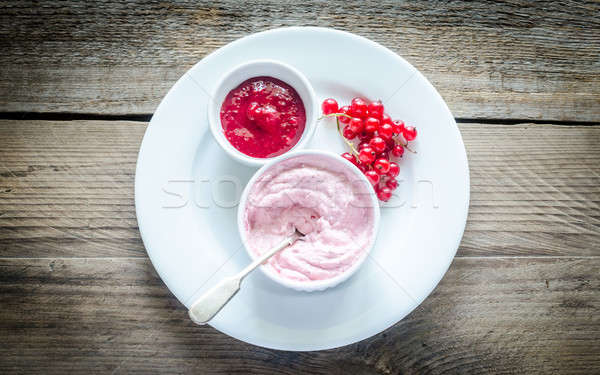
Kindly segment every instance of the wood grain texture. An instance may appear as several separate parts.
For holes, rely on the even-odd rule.
[[[468,155],[471,183],[471,197],[466,231],[458,255],[600,255],[600,127],[581,127],[536,125],[530,124],[503,126],[487,126],[483,124],[459,124]]]
[[[4,256],[93,256],[146,256],[139,234],[135,214],[133,186],[137,156],[146,123],[136,122],[67,122],[44,122],[0,121],[0,254]]]
[[[500,374],[597,373],[600,363],[600,258],[456,259],[444,279],[431,296],[405,319],[386,331],[362,342],[333,350],[303,353],[285,352],[255,347],[230,338],[209,327],[194,326],[189,320],[185,310],[164,287],[147,259],[115,258],[111,259],[0,259],[0,335],[3,343],[0,347],[0,372],[26,374],[102,373],[125,374],[175,373],[370,374],[392,374],[493,373]]]
[[[180,1],[172,2],[127,0],[84,3],[73,1],[40,2],[26,1],[4,1],[0,7],[0,49],[0,111],[35,112],[67,112],[117,114],[152,113],[171,85],[192,65],[217,48],[248,34],[276,27],[305,25],[331,27],[356,33],[381,43],[404,57],[426,75],[441,93],[456,116],[466,118],[502,118],[600,122],[600,3],[595,1],[537,2],[520,1],[502,2],[472,2],[420,1],[412,2],[380,1],[376,4],[351,1],[290,1],[212,2]]]
[[[145,250],[139,237],[135,215],[133,188],[136,158],[146,124],[141,122],[99,121],[20,121],[0,120],[0,257],[58,257],[145,256]],[[600,126],[505,125],[460,124],[469,159],[471,174],[471,201],[467,227],[458,256],[534,255],[600,255]]]

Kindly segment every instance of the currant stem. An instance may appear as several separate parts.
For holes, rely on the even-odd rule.
[[[414,154],[418,153],[417,152],[411,149],[408,145],[409,144],[406,140],[402,135],[398,135],[397,138],[398,141],[405,149]]]
[[[331,113],[333,114],[324,115],[319,118],[318,121],[322,120],[323,118],[330,117],[336,117],[337,120],[337,117],[346,117],[352,119],[352,116],[342,113]]]
[[[408,141],[404,140],[404,138],[400,138],[402,139],[399,139],[400,143],[405,149],[414,154],[418,153],[417,152],[411,149],[408,145]]]
[[[353,144],[343,136],[343,133],[340,127],[340,123],[337,115],[336,118],[337,128],[338,132],[347,145],[350,147],[352,153],[357,157],[358,157],[358,152],[355,148]]]
[[[418,153],[416,152],[418,151],[412,150],[409,146],[408,148],[408,143],[402,147],[406,148],[405,149],[414,154]]]

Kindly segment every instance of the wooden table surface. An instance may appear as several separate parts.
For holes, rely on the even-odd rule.
[[[115,373],[315,373],[319,374],[562,373],[600,373],[600,9],[599,1],[523,2],[401,2],[303,1],[145,2],[105,0],[94,3],[71,1],[2,1],[0,11],[0,373]],[[455,114],[467,148],[471,177],[471,205],[465,234],[453,264],[433,294],[401,322],[368,340],[333,350],[314,352],[285,352],[257,347],[232,339],[209,327],[193,326],[183,306],[172,296],[153,269],[141,242],[135,217],[133,187],[136,158],[148,119],[164,94],[185,71],[213,50],[242,36],[265,29],[294,25],[318,25],[350,31],[377,41],[406,58],[432,81]]]

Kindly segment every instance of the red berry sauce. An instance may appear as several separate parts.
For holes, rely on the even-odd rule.
[[[249,156],[259,158],[266,158],[280,155],[291,149],[298,142],[302,135],[305,127],[306,119],[304,104],[295,89],[281,80],[263,76],[246,80],[228,94],[221,107],[220,117],[225,136],[236,149]]]

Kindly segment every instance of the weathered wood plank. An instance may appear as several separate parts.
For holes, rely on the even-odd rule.
[[[487,259],[457,258],[441,283],[430,297],[403,321],[384,332],[362,342],[335,350],[307,353],[283,352],[255,347],[230,338],[209,327],[193,326],[184,309],[170,294],[155,274],[149,260],[128,258],[102,259],[0,259],[0,335],[3,343],[0,347],[0,372],[27,374],[42,371],[47,374],[80,373],[276,373],[280,374],[311,373],[317,374],[374,373],[438,374],[445,373],[595,373],[600,365],[600,258],[545,258]]]
[[[213,2],[180,1],[171,2],[127,0],[84,3],[73,1],[42,3],[27,1],[4,1],[0,7],[0,49],[0,111],[68,112],[113,114],[152,113],[168,89],[182,73],[213,50],[237,38],[273,27],[306,25],[332,27],[356,33],[377,41],[406,58],[425,74],[439,90],[456,116],[470,118],[499,118],[600,121],[600,21],[600,3],[595,1],[541,2],[516,1],[508,2],[398,2],[387,0],[371,3],[348,1],[323,2],[319,1],[241,2],[237,1]]]
[[[528,124],[509,126],[489,126],[473,124],[459,124],[469,160],[471,183],[471,197],[467,227],[458,255],[600,255],[600,127],[577,127],[536,125]]]
[[[133,185],[137,154],[146,124],[141,122],[97,121],[27,121],[0,121],[0,253],[1,257],[112,256],[146,256],[139,236],[134,208]],[[458,256],[529,255],[600,255],[600,126],[509,125],[460,124],[470,163],[472,192],[468,224]]]
[[[146,256],[139,234],[135,214],[133,186],[137,156],[146,124],[141,122],[89,122],[90,127],[83,126],[86,122],[48,122],[0,121],[0,255],[5,256]]]

